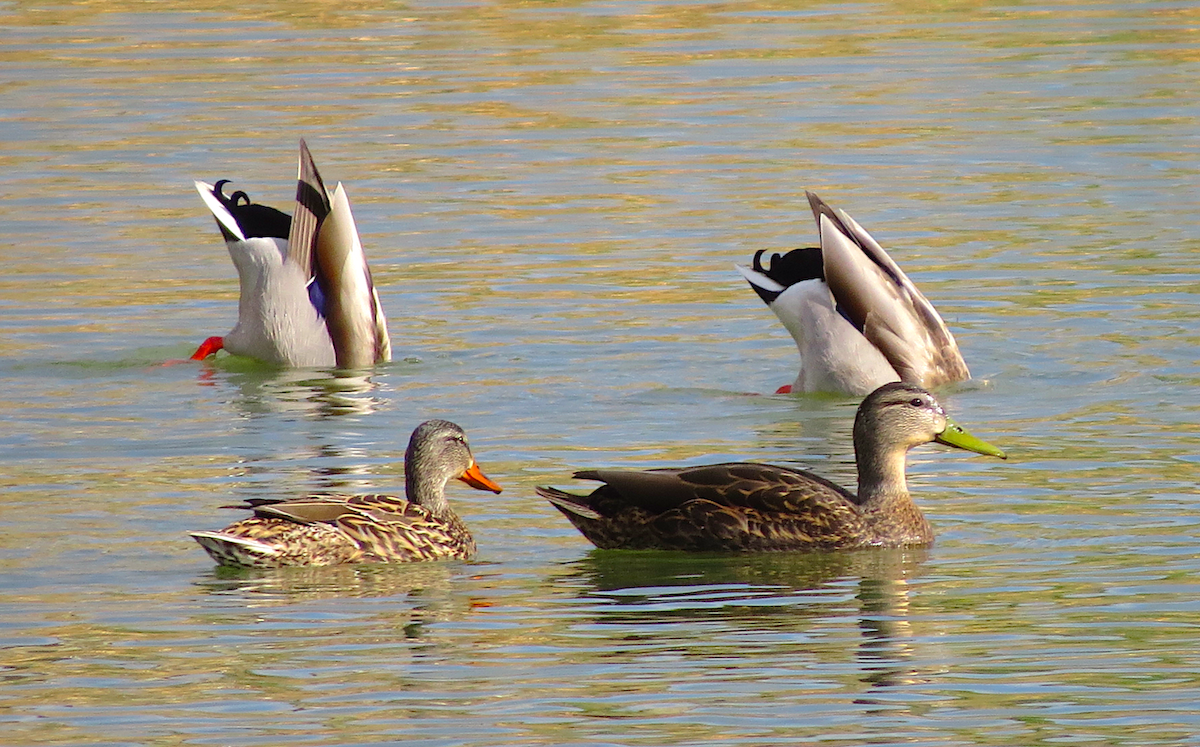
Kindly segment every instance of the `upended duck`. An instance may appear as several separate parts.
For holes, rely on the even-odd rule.
[[[252,202],[243,190],[225,195],[226,179],[212,185],[196,180],[195,187],[216,220],[239,275],[240,292],[238,322],[227,335],[207,338],[191,357],[199,361],[221,349],[283,367],[333,367],[359,370],[391,359],[390,341],[384,316],[345,192],[340,182],[331,194],[327,191],[305,142],[301,139],[295,218],[274,208]]]
[[[577,495],[546,486],[536,490],[560,510],[588,540],[601,549],[652,549],[698,551],[803,551],[927,545],[935,538],[930,524],[909,495],[905,477],[905,455],[912,447],[933,441],[1004,459],[1004,452],[968,433],[948,418],[932,394],[914,385],[898,382],[883,385],[867,397],[858,408],[853,430],[858,477],[857,495],[806,470],[755,463],[731,463],[640,471],[605,469],[578,471],[573,477],[605,483],[589,495]]]
[[[234,508],[252,509],[254,516],[234,523],[220,531],[200,531],[189,533],[219,564],[250,567],[323,566],[350,563],[390,563],[473,557],[476,547],[472,534],[445,500],[446,483],[457,478],[474,488],[500,493],[502,488],[481,472],[474,459],[462,428],[446,420],[429,420],[418,426],[411,436],[405,457],[406,499],[387,495],[319,496],[285,500],[255,499]]]
[[[793,336],[802,360],[794,383],[781,387],[777,392],[835,392],[862,396],[889,381],[904,381],[928,388],[971,378],[954,338],[935,309],[873,237],[842,210],[833,209],[811,191],[806,193],[819,229],[820,245],[772,255],[769,266],[762,265],[763,249],[755,253],[751,267],[736,267]]]

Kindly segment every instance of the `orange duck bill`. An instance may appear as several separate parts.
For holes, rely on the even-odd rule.
[[[477,489],[490,491],[498,494],[502,492],[502,488],[484,474],[475,462],[472,462],[471,466],[458,478],[470,486]]]

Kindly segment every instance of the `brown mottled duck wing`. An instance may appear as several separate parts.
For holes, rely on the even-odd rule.
[[[404,517],[414,505],[399,496],[380,494],[336,495],[312,495],[300,498],[286,499],[250,499],[240,508],[251,508],[258,516],[291,520],[300,523],[316,523],[335,524],[347,516],[364,516],[373,520],[386,520],[394,514]],[[415,507],[426,515],[423,509]]]
[[[635,471],[602,469],[577,472],[575,478],[603,481],[606,485],[593,493],[589,505],[601,514],[610,515],[624,507],[636,507],[650,513],[660,513],[680,506],[690,501],[703,499],[728,508],[749,508],[769,512],[786,512],[794,510],[798,500],[809,498],[834,503],[842,502],[855,503],[855,496],[827,479],[803,470],[764,464],[746,463],[724,463],[694,467]]]
[[[750,463],[732,463],[685,470],[678,477],[693,486],[698,498],[659,516],[653,522],[656,533],[678,544],[681,549],[754,551],[832,549],[856,546],[865,543],[867,531],[853,494],[820,476],[798,469]]]
[[[864,546],[872,541],[872,536],[857,508],[848,502],[822,500],[814,497],[794,503],[793,510],[785,513],[723,506],[704,500],[693,501],[654,517],[648,524],[661,548],[697,551],[739,551],[743,552],[833,550]]]
[[[314,495],[301,498],[282,500],[254,500],[247,503],[258,517],[265,518],[285,519],[302,524],[335,524],[347,514],[364,514],[363,510],[351,504],[353,497],[340,495],[328,496]]]
[[[377,494],[346,496],[318,496],[274,502],[261,502],[254,507],[256,515],[263,518],[285,519],[302,524],[324,524],[337,529],[361,548],[361,562],[406,562],[447,557],[470,558],[475,552],[475,542],[458,516],[435,517],[426,509],[397,496]]]
[[[589,496],[571,499],[598,514],[595,518],[564,510],[570,520],[599,547],[650,548],[702,551],[754,551],[834,549],[864,545],[870,540],[853,495],[828,480],[802,470],[751,463],[727,463],[700,467],[643,471],[594,470],[577,473],[577,477],[606,482]]]
[[[396,496],[384,495],[354,495],[347,502],[357,512],[344,514],[336,525],[362,546],[366,560],[385,562],[405,562],[451,558],[469,559],[475,552],[475,543],[468,529],[454,513],[437,517],[423,507]]]

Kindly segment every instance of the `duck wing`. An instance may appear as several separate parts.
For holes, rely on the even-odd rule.
[[[301,138],[298,170],[295,209],[288,236],[288,261],[301,268],[311,283],[317,274],[314,260],[319,229],[330,212],[330,199],[314,160],[305,141]],[[319,310],[323,310],[323,304],[315,297],[313,303]]]
[[[376,363],[391,360],[391,350],[386,321],[344,189],[339,182],[332,195],[330,212],[320,229],[316,246],[316,266],[317,278],[325,297],[326,321],[334,347],[339,368],[354,369],[370,367]]]
[[[689,468],[640,471],[612,470],[588,470],[575,473],[575,478],[596,480],[606,483],[586,497],[551,488],[537,488],[538,492],[563,512],[585,537],[601,548],[751,551],[828,549],[865,544],[869,535],[852,495],[830,481],[802,470],[748,463],[731,463]]]
[[[313,495],[300,498],[280,499],[251,499],[242,505],[226,507],[250,509],[260,518],[277,518],[305,524],[319,523],[336,525],[350,517],[380,522],[403,521],[409,517],[428,517],[428,511],[398,496],[375,494],[362,495]]]
[[[607,488],[603,497],[607,503],[592,506],[602,513],[627,504],[656,514],[676,508],[690,501],[704,500],[733,509],[744,508],[777,513],[790,513],[812,496],[834,501],[845,500],[853,502],[854,496],[829,480],[804,470],[757,463],[725,463],[698,467],[657,469],[642,471],[611,469],[576,471],[574,478],[602,481]]]
[[[348,200],[340,182],[331,195],[326,188],[304,139],[300,143],[300,152],[295,214],[291,226],[288,261],[297,265],[308,275],[310,299],[324,318],[335,353],[337,367],[345,369],[365,368],[392,358],[386,321],[371,275]]]
[[[444,518],[436,517],[423,507],[396,496],[375,494],[346,496],[319,496],[282,500],[252,500],[242,507],[251,508],[259,519],[278,519],[305,525],[327,525],[335,528],[360,548],[361,554],[354,562],[408,562],[446,557],[468,558],[474,554],[476,544],[468,531],[455,514]]]
[[[928,387],[970,378],[970,373],[953,337],[936,310],[876,241],[844,211],[833,209],[813,193],[807,192],[808,198],[819,227],[825,278],[839,310],[887,359],[902,380]]]

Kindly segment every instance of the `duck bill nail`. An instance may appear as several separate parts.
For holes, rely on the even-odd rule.
[[[478,465],[474,463],[458,478],[475,489],[488,490],[497,494],[501,493],[502,489],[499,485],[483,474]]]
[[[974,436],[956,423],[948,420],[946,429],[934,439],[939,443],[966,450],[1003,459],[1008,459],[1004,451]]]

